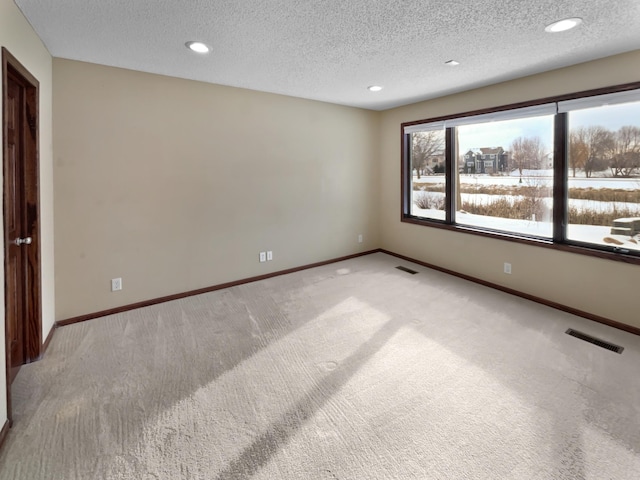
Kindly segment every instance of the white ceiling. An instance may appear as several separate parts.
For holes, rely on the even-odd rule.
[[[640,48],[640,0],[244,0],[15,0],[53,56],[353,106],[381,110]],[[572,31],[554,34],[545,33],[544,27],[555,20],[578,16],[584,23]],[[186,49],[185,41],[199,40],[213,47],[209,55],[199,55]],[[365,87],[375,84],[385,86],[381,92],[371,93]],[[452,58],[461,63],[455,68],[443,64]]]

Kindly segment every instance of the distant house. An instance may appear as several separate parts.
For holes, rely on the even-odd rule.
[[[424,160],[420,167],[420,175],[431,175],[435,173],[444,173],[445,167],[445,155],[444,151],[437,151],[432,154],[427,156]]]
[[[435,153],[428,158],[427,164],[431,171],[437,173],[444,173],[445,155],[444,151]]]
[[[491,148],[487,147],[476,149],[471,149],[464,154],[464,162],[463,173],[484,173],[488,174],[508,171],[508,153],[501,147]]]

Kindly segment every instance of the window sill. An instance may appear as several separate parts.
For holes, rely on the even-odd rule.
[[[561,243],[555,242],[550,239],[545,239],[505,232],[501,232],[484,229],[480,229],[464,225],[452,224],[448,224],[442,221],[432,220],[406,215],[402,215],[401,222],[427,227],[436,228],[461,233],[474,235],[497,240],[513,242],[533,246],[571,253],[594,257],[631,264],[640,265],[640,251],[637,255],[613,251],[615,247],[610,247],[612,250],[601,249],[570,243]]]

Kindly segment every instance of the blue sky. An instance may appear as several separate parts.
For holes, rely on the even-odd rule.
[[[599,125],[614,131],[618,130],[620,127],[629,125],[636,126],[640,126],[640,102],[600,107],[576,111],[570,113],[570,127],[575,127],[591,125]]]
[[[506,150],[510,149],[511,142],[520,136],[534,137],[539,135],[548,153],[552,152],[553,136],[553,116],[547,116],[463,126],[458,127],[460,149],[462,154],[471,148],[492,147],[502,147]],[[593,125],[599,125],[616,132],[622,126],[631,125],[640,126],[640,102],[599,107],[573,111],[569,115],[570,128]]]
[[[547,152],[551,152],[553,141],[553,116],[546,116],[542,117],[538,117],[498,122],[500,121],[458,127],[459,145],[462,154],[472,148],[476,149],[483,147],[502,147],[508,151],[513,141],[520,136],[529,137],[539,136],[545,146]]]

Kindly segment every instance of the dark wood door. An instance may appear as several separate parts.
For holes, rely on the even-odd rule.
[[[26,294],[25,290],[27,274],[26,251],[30,246],[25,216],[26,211],[24,166],[25,162],[25,141],[24,136],[25,128],[25,88],[17,78],[9,72],[7,78],[7,108],[6,127],[7,137],[6,141],[5,176],[5,220],[5,287],[6,331],[8,335],[8,344],[10,351],[10,383],[14,379],[20,368],[25,362],[25,334]]]
[[[42,300],[40,249],[39,156],[38,152],[39,134],[39,84],[36,78],[14,57],[3,46],[2,51],[2,111],[3,145],[3,203],[5,298],[5,334],[7,413],[11,424],[11,384],[22,365],[39,359],[42,351]]]

